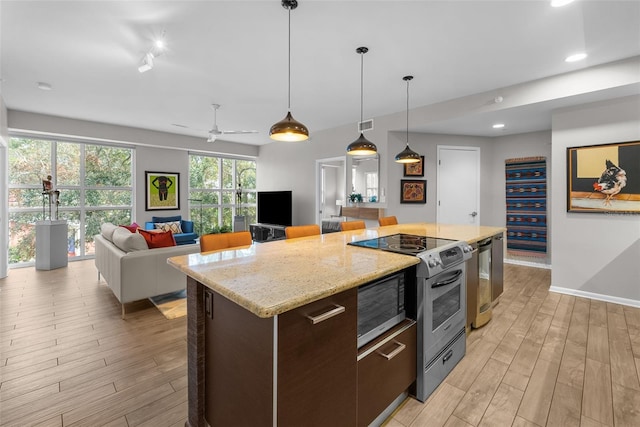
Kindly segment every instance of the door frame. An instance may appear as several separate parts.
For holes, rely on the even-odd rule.
[[[325,164],[331,163],[332,165],[336,162],[342,162],[343,169],[343,173],[345,178],[345,188],[342,189],[346,198],[346,156],[340,156],[338,157],[325,158],[321,159],[316,159],[315,163],[315,167],[316,185],[315,184],[316,191],[315,200],[316,198],[315,208],[315,212],[316,224],[321,226],[322,224],[321,204],[322,202],[321,198],[322,194],[322,166]]]
[[[476,169],[477,173],[476,178],[476,195],[477,193],[475,213],[477,211],[477,225],[480,225],[481,221],[480,200],[480,196],[481,162],[480,147],[447,145],[437,145],[436,183],[437,183],[436,193],[438,200],[436,206],[436,221],[438,224],[441,216],[440,209],[440,200],[439,196],[441,193],[440,184],[442,181],[440,168],[441,154],[441,150],[457,150],[472,151],[476,153]]]

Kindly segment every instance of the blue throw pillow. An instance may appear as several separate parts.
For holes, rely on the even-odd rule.
[[[151,222],[158,223],[171,222],[176,221],[180,221],[182,220],[181,215],[176,215],[178,216],[160,217],[153,216]]]

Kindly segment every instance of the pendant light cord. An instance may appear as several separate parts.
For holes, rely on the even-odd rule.
[[[291,107],[291,51],[291,6],[288,9],[288,110],[290,113]]]
[[[363,120],[363,59],[365,51],[361,51],[360,53],[361,59],[361,114],[360,121],[362,124]]]
[[[406,123],[406,130],[407,128],[406,137],[406,141],[408,147],[409,139],[408,135],[409,133],[409,81],[411,80],[407,79],[407,104]]]

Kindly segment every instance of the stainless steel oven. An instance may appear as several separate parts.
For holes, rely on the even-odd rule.
[[[389,236],[349,243],[357,246],[400,253],[421,258],[416,270],[416,305],[415,309],[417,325],[417,365],[416,398],[423,402],[428,397],[462,358],[466,350],[466,336],[465,332],[466,314],[466,279],[465,262],[471,258],[472,248],[466,242],[421,236],[402,234],[397,234]]]
[[[465,332],[466,312],[466,279],[465,262],[468,258],[461,247],[446,250],[441,254],[426,255],[427,260],[437,256],[440,261],[447,257],[448,250],[450,261],[446,267],[441,268],[441,272],[433,275],[424,262],[418,266],[417,281],[417,300],[422,302],[422,306],[417,310],[418,336],[417,347],[423,351],[418,356],[418,367],[421,371],[416,384],[416,397],[423,402],[435,389],[462,358],[466,351],[466,336]]]

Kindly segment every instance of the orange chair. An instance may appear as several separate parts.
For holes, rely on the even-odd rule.
[[[200,246],[201,252],[207,252],[217,250],[252,245],[252,240],[251,233],[248,231],[238,231],[240,232],[223,233],[207,234],[200,237]]]
[[[379,218],[379,225],[382,226],[392,225],[396,225],[398,224],[396,216],[387,216],[389,217],[385,217]]]
[[[320,227],[316,224],[309,224],[311,225],[290,226],[285,228],[285,234],[287,239],[303,237],[317,235],[321,235]]]
[[[365,222],[361,220],[357,221],[351,221],[341,222],[341,231],[364,229],[366,228]]]

